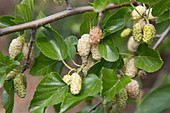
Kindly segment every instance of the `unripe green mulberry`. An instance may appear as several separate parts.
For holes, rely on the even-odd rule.
[[[121,37],[127,37],[129,34],[130,36],[131,30],[130,28],[127,28],[123,30],[121,34]]]
[[[102,30],[97,26],[95,26],[91,28],[90,31],[90,38],[89,36],[90,40],[90,44],[93,45],[95,44],[96,46],[100,41],[101,36],[102,38]]]
[[[140,70],[137,75],[138,75],[138,77],[142,80],[146,79],[147,75],[145,71],[144,70]]]
[[[135,80],[131,79],[131,82],[130,83],[126,85],[125,89],[127,90],[128,97],[130,97],[130,98],[135,100],[139,98],[140,93],[139,86],[138,82]]]
[[[63,77],[63,81],[68,85],[72,84],[71,83],[71,76],[70,75],[66,75]]]
[[[23,54],[23,60],[26,62],[28,54],[29,49],[26,42],[25,44],[24,42],[22,50]],[[31,66],[33,64],[35,59],[34,52],[34,48],[32,47],[29,58],[29,62]]]
[[[142,39],[142,27],[141,23],[136,23],[133,27],[132,34],[134,41],[137,41],[135,42],[140,43]]]
[[[128,50],[131,52],[136,52],[138,47],[140,44],[140,43],[135,42],[133,38],[133,36],[131,36],[128,41],[127,47],[128,45]]]
[[[91,59],[91,55],[88,59],[87,65],[84,67],[82,71],[83,71],[84,75],[86,75],[89,68],[95,64],[94,60],[93,59],[92,57]]]
[[[24,98],[26,95],[26,86],[27,88],[26,83],[26,78],[24,74],[22,73],[21,73],[17,75],[14,80],[14,87],[15,91],[18,95],[19,97]]]
[[[64,1],[65,0],[54,0],[54,1],[57,5],[61,5]]]
[[[14,71],[10,71],[6,76],[6,79],[5,80],[7,81],[15,78],[16,75],[15,68]]]
[[[131,78],[135,77],[136,73],[137,75],[138,69],[135,65],[134,62],[134,58],[133,58],[130,60],[129,61],[127,64],[126,69],[126,73],[125,74],[127,75]]]
[[[71,93],[75,95],[79,93],[81,91],[82,83],[82,79],[78,73],[73,73],[71,77],[71,83],[70,90],[71,88]]]
[[[98,60],[102,59],[101,58],[101,57],[98,51],[98,45],[92,45],[91,47],[91,51],[93,59]]]
[[[140,15],[138,14],[138,12],[142,15],[145,13],[146,10],[146,8],[142,6],[138,6],[136,8],[138,10],[136,11],[135,8],[132,13],[132,18],[133,20],[137,20],[141,18]],[[137,12],[138,11],[138,12]]]
[[[9,54],[11,59],[14,59],[16,55],[20,53],[21,51],[22,53],[22,50],[23,44],[25,40],[23,36],[21,36],[17,37],[15,40],[14,38],[10,44],[9,49]]]
[[[112,109],[110,113],[121,113],[126,106],[126,102],[128,98],[126,89],[124,88],[117,93],[119,94],[116,94],[114,98],[113,98],[111,102],[112,102],[113,106],[112,104]]]
[[[87,56],[88,55],[90,51],[90,47],[91,47],[89,42],[90,38],[89,40],[89,34],[85,34],[81,36],[81,39],[79,39],[78,44],[77,46],[78,50],[80,56]]]
[[[155,27],[151,24],[146,24],[143,29],[143,42],[147,43],[151,43],[152,42],[155,35]]]

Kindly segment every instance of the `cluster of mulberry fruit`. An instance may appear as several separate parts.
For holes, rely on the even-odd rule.
[[[70,89],[71,93],[75,95],[80,93],[82,86],[82,79],[79,74],[75,72],[76,73],[74,73],[70,76],[71,75],[66,75],[63,77],[63,81],[68,85],[70,85]]]
[[[94,65],[94,60],[101,60],[101,57],[98,51],[98,44],[100,41],[101,36],[102,38],[102,30],[97,26],[95,26],[90,29],[90,34],[86,34],[82,35],[78,42],[77,49],[79,53],[80,56],[82,57],[82,63],[84,63],[84,60],[83,59],[86,59],[91,51],[92,55],[92,58],[89,57],[89,60],[87,61],[87,65],[84,67],[83,72],[85,76],[87,74],[87,70],[93,65]]]

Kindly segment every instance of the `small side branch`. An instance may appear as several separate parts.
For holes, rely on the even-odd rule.
[[[73,8],[69,1],[70,0],[65,0],[65,1],[67,5],[67,10],[72,10]]]
[[[164,39],[169,32],[170,30],[170,26],[161,34],[159,39],[153,47],[153,49],[157,49],[157,48]]]
[[[34,41],[35,43],[35,38],[36,30],[38,29],[32,29],[30,42],[28,46],[29,50],[28,49],[28,54],[24,68],[22,72],[24,72],[28,67],[29,69],[30,62],[29,61],[32,48]]]
[[[102,101],[98,102],[95,106],[91,108],[88,112],[89,113],[97,108],[102,102],[100,102]]]

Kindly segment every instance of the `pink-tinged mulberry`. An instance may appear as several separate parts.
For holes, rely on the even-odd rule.
[[[127,90],[128,97],[135,100],[139,98],[140,93],[139,86],[138,82],[135,80],[134,81],[132,78],[130,83],[126,85],[125,89]]]
[[[97,45],[100,41],[101,36],[102,38],[102,30],[97,26],[95,26],[91,28],[90,31],[90,44],[92,45],[96,44]]]

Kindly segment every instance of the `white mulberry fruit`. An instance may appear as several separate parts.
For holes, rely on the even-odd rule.
[[[138,75],[138,77],[142,80],[146,79],[147,75],[145,71],[144,70],[140,70],[137,75]]]
[[[90,44],[92,45],[96,44],[97,45],[100,41],[101,36],[102,38],[102,30],[97,26],[95,26],[91,28],[90,31]]]
[[[149,9],[146,10],[146,14],[148,17],[148,19],[152,20],[150,21],[155,21],[157,19],[151,14],[152,10],[152,7],[150,10],[149,17],[148,15]]]
[[[127,28],[123,30],[121,34],[121,37],[127,37],[129,34],[130,36],[131,30],[130,28]]]
[[[98,51],[98,45],[92,45],[91,47],[91,51],[93,59],[98,60],[102,59],[101,58],[101,57]]]
[[[24,43],[22,50],[23,54],[23,60],[26,62],[28,54],[29,49],[27,45],[27,43]],[[34,52],[34,47],[32,47],[29,58],[29,62],[31,66],[33,64],[35,59]]]
[[[145,13],[146,10],[146,8],[142,6],[138,6],[136,7],[136,10],[134,9],[132,13],[132,18],[133,20],[137,20],[141,18],[140,15],[138,13],[138,12],[142,15]],[[136,11],[136,10],[138,10]],[[137,12],[137,11],[139,11]]]
[[[151,24],[146,24],[143,29],[143,42],[147,43],[151,43],[152,42],[155,35],[155,27]]]
[[[87,56],[88,55],[90,51],[90,46],[91,48],[89,41],[90,40],[89,37],[91,35],[87,34],[85,34],[81,36],[81,39],[79,39],[78,44],[77,46],[78,50],[80,56]]]
[[[135,77],[136,73],[137,75],[138,69],[135,65],[134,62],[134,58],[133,58],[130,60],[129,61],[127,64],[126,69],[126,73],[125,74],[127,75],[131,78]]]
[[[23,36],[21,36],[17,37],[15,40],[14,38],[10,44],[9,49],[9,54],[11,59],[14,59],[16,55],[20,53],[21,51],[22,53],[22,50],[23,44],[25,40]]]
[[[133,27],[132,34],[134,41],[137,41],[135,42],[140,43],[142,39],[142,27],[141,23],[136,23]]]
[[[84,67],[82,71],[83,71],[84,75],[86,75],[89,68],[95,64],[94,60],[91,58],[91,55],[88,59],[87,65]]]
[[[140,43],[135,42],[133,38],[133,36],[131,36],[128,41],[127,47],[128,45],[128,50],[131,52],[136,52],[138,47],[140,44]]]
[[[63,81],[68,85],[72,84],[71,83],[71,76],[67,74],[67,76],[66,74],[63,78]]]
[[[27,88],[26,83],[26,78],[24,74],[22,73],[21,73],[17,75],[14,80],[14,87],[15,91],[19,97],[24,98],[26,95],[26,86]]]
[[[134,81],[132,78],[130,83],[126,85],[125,89],[127,90],[128,97],[135,100],[139,98],[140,93],[139,86],[138,82],[135,80]]]
[[[70,84],[71,93],[75,95],[79,93],[81,91],[82,83],[82,79],[78,73],[73,73],[71,76],[71,86]]]

